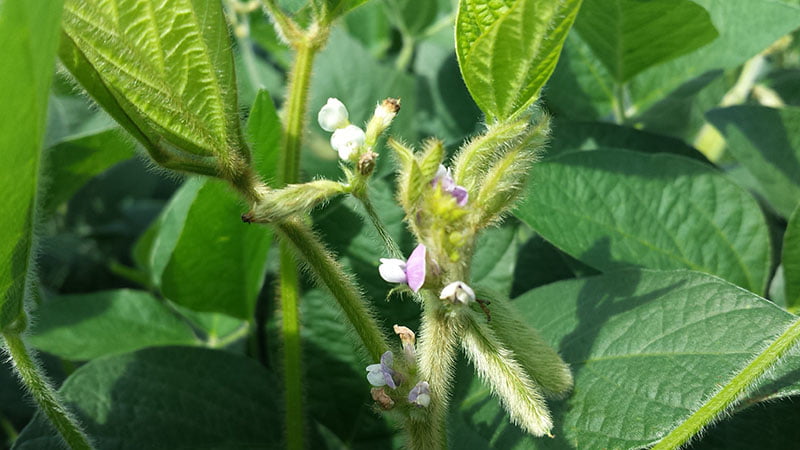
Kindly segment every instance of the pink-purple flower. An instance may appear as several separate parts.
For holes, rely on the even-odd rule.
[[[440,165],[431,183],[434,187],[440,185],[442,190],[450,194],[456,201],[459,206],[465,206],[468,200],[468,193],[465,188],[456,184],[452,176],[450,169],[445,167],[444,165]]]
[[[380,258],[379,273],[384,280],[391,283],[406,283],[412,291],[418,292],[424,283],[426,275],[426,248],[423,244],[419,244],[412,252],[407,261],[394,258]]]

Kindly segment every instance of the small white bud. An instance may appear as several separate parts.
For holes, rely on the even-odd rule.
[[[473,290],[466,284],[460,281],[456,281],[445,286],[440,294],[440,299],[445,300],[449,300],[454,303],[457,301],[465,305],[476,300],[476,298]]]
[[[400,108],[400,102],[396,99],[388,98],[376,106],[374,113],[375,118],[379,119],[381,127],[384,128],[388,127],[396,116]]]
[[[340,159],[347,161],[355,154],[360,147],[364,145],[366,137],[364,131],[360,128],[354,125],[348,125],[343,128],[336,129],[331,137],[331,145],[339,154]]]
[[[344,104],[339,100],[335,98],[329,98],[327,102],[320,110],[318,114],[318,121],[321,128],[328,132],[332,132],[340,128],[346,127],[349,123],[349,117],[348,112]]]

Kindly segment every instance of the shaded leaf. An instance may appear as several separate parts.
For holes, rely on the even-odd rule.
[[[741,105],[722,109],[715,109],[707,113],[708,120],[724,135],[730,152],[758,181],[758,192],[784,217],[788,218],[800,202],[800,108],[775,109],[766,107]]]
[[[61,2],[40,2],[4,1],[0,7],[0,62],[4,68],[0,73],[0,91],[4,92],[3,105],[0,111],[0,190],[5,195],[0,205],[0,270],[0,331],[21,315],[31,278],[34,238],[34,230],[40,167],[40,155],[47,113],[48,92],[51,83],[58,40],[58,28],[61,12]]]
[[[717,275],[754,292],[763,293],[766,289],[770,263],[770,244],[765,220],[756,202],[745,191],[711,168],[678,156],[663,154],[650,155],[618,150],[599,150],[564,154],[535,166],[527,200],[517,209],[516,214],[549,241],[572,256],[602,271],[634,266],[661,269],[687,268]]]
[[[186,347],[156,348],[94,360],[76,370],[65,382],[59,391],[62,399],[70,404],[97,448],[137,449],[152,448],[233,448],[266,449],[276,448],[282,441],[282,428],[274,377],[254,361],[228,352]],[[37,414],[33,421],[21,434],[13,449],[62,449],[61,439],[54,435],[41,414]]]
[[[116,163],[129,158],[134,155],[134,144],[116,129],[107,129],[98,133],[62,141],[46,151],[48,175],[48,187],[44,199],[43,209],[47,212],[51,212],[62,203],[68,200],[87,181]]]
[[[782,265],[784,280],[785,301],[787,309],[793,312],[797,312],[800,307],[800,206],[799,206],[790,217],[784,237],[783,242]]]
[[[71,360],[87,360],[106,355],[124,353],[147,347],[174,345],[190,345],[199,343],[190,327],[168,308],[145,292],[126,290],[117,290],[57,297],[49,300],[38,309],[33,332],[29,338],[32,345],[41,350]]]

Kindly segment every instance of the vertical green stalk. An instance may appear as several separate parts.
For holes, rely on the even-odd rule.
[[[302,370],[301,366],[302,350],[300,339],[299,300],[299,281],[297,264],[287,242],[280,242],[280,306],[282,314],[282,331],[284,346],[284,370],[287,443],[287,449],[298,450],[304,448],[304,423],[302,389]],[[299,167],[310,79],[314,58],[320,44],[308,38],[295,42],[296,55],[290,75],[281,155],[280,180],[282,185],[296,183],[299,178]]]
[[[422,321],[417,349],[420,379],[428,382],[430,387],[431,401],[427,409],[427,415],[423,418],[412,416],[406,418],[406,429],[409,439],[408,447],[413,450],[439,450],[447,448],[447,433],[446,420],[453,378],[459,331],[463,326],[460,318],[450,314],[443,309],[439,300],[428,293],[424,301]]]
[[[302,350],[300,338],[299,297],[299,287],[297,266],[287,242],[280,241],[280,287],[281,331],[283,338],[283,358],[286,412],[285,420],[287,436],[287,448],[293,450],[299,450],[303,448],[304,427],[302,383],[303,375],[301,367]]]
[[[69,447],[74,450],[88,450],[93,449],[87,437],[58,399],[55,392],[32,357],[20,335],[12,330],[2,334],[6,344],[6,348],[23,383],[31,393],[40,408],[45,414]]]
[[[783,357],[797,342],[800,338],[800,318],[794,322],[771,344],[740,372],[729,381],[726,385],[676,428],[654,446],[653,450],[675,449],[685,444],[718,416],[740,399],[743,394],[769,369]]]

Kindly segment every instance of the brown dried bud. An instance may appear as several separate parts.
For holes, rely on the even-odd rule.
[[[357,166],[358,171],[361,175],[366,176],[370,175],[373,171],[376,164],[376,160],[379,155],[376,152],[368,151],[360,156]]]
[[[388,410],[392,409],[395,403],[388,395],[383,388],[372,388],[370,391],[373,399],[380,408],[384,410]]]

